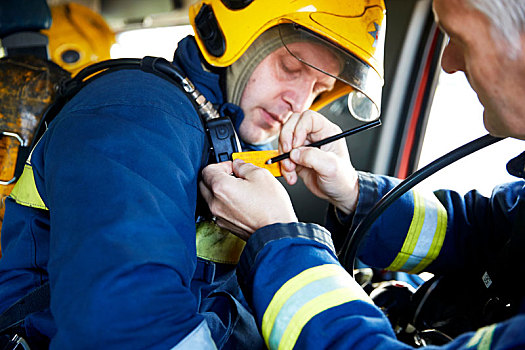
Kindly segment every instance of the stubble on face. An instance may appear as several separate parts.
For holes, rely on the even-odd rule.
[[[245,114],[244,119],[239,128],[240,137],[246,142],[255,145],[269,142],[277,136],[282,126],[279,120],[279,116],[286,112],[287,106],[283,106],[279,99],[278,90],[275,89],[275,85],[278,84],[273,67],[275,64],[274,52],[264,59],[255,69],[251,76],[241,97],[240,106]]]
[[[240,126],[239,131],[240,136],[244,141],[255,145],[269,142],[278,136],[283,124],[287,121],[293,112],[302,112],[309,108],[314,100],[321,92],[331,90],[335,83],[335,79],[308,66],[290,54],[286,47],[281,47],[273,52],[260,62],[252,74],[241,97],[240,106],[246,115]],[[296,49],[302,52],[304,57],[313,56],[312,61],[318,60],[318,66],[330,72],[340,63],[332,53],[318,44],[303,42],[297,42],[290,45],[290,49]]]

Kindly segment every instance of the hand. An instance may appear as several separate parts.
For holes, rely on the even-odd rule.
[[[279,139],[279,148],[281,152],[291,152],[289,159],[281,161],[281,171],[283,176],[290,185],[296,184],[297,176],[302,178],[306,186],[314,195],[327,200],[346,214],[354,212],[357,204],[359,192],[357,173],[351,163],[345,138],[324,145],[320,148],[310,147],[300,147],[336,134],[342,132],[339,127],[320,114],[309,110],[301,114],[297,113],[293,114],[283,127]]]
[[[285,189],[267,170],[241,160],[237,160],[208,165],[202,170],[202,180],[199,184],[199,188],[211,211],[217,218],[217,224],[221,227],[229,230],[241,238],[247,240],[254,231],[262,227],[275,223],[298,222],[291,201]],[[232,172],[236,177],[231,176]]]

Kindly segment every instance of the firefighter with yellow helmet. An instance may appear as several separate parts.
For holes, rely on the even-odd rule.
[[[104,74],[83,87],[62,109],[32,152],[21,179],[6,202],[6,220],[4,226],[5,257],[0,262],[0,313],[30,291],[49,281],[50,310],[26,315],[23,330],[31,342],[35,334],[55,348],[101,348],[106,347],[163,349],[176,347],[205,349],[224,348],[264,348],[264,343],[236,279],[236,265],[245,243],[229,232],[196,230],[195,215],[199,174],[209,158],[208,136],[193,103],[178,85],[144,71],[124,69]],[[382,82],[381,33],[384,26],[385,6],[382,0],[325,1],[317,0],[282,1],[258,0],[203,0],[190,7],[190,20],[196,33],[179,42],[172,62],[217,110],[219,115],[231,117],[244,150],[266,150],[292,114],[320,107],[348,93],[352,114],[363,120],[378,118]]]

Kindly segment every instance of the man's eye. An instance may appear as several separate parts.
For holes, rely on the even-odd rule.
[[[282,60],[281,63],[281,67],[284,72],[288,74],[295,74],[300,72],[302,68],[300,62],[292,62],[289,60]]]
[[[290,69],[286,64],[282,64],[282,69],[287,73],[292,73],[291,67]]]

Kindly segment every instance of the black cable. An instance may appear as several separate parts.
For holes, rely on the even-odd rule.
[[[362,241],[369,229],[378,217],[397,199],[406,192],[431,175],[454,162],[472,153],[503,139],[491,136],[487,134],[464,145],[446,154],[419,170],[415,172],[404,180],[382,197],[380,201],[376,203],[369,213],[363,219],[356,228],[353,233],[347,235],[343,248],[343,253],[340,259],[342,264],[349,273],[353,276],[354,267],[358,249]]]

